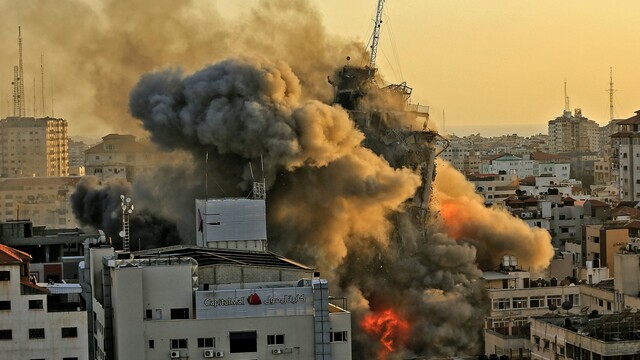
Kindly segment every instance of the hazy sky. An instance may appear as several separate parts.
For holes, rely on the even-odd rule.
[[[637,34],[636,18],[640,11],[640,1],[558,0],[387,0],[377,64],[387,80],[394,83],[404,81],[414,88],[413,101],[431,106],[431,119],[442,129],[443,109],[446,113],[446,132],[461,134],[480,132],[485,135],[517,132],[525,135],[546,131],[546,122],[562,113],[564,106],[564,83],[566,79],[571,108],[581,108],[583,115],[603,125],[609,121],[609,68],[613,67],[616,118],[629,118],[640,106],[632,95],[640,91],[635,62],[640,56],[640,38]],[[170,13],[168,25],[160,20],[166,13],[155,9],[159,3],[166,9],[176,3],[167,0],[149,1],[150,6],[143,6],[145,1],[122,2],[105,0],[81,1],[64,0],[53,2],[0,0],[0,45],[3,49],[0,65],[1,87],[0,116],[10,115],[12,67],[16,62],[16,27],[22,24],[25,41],[26,96],[29,107],[33,106],[33,81],[37,79],[35,89],[39,88],[39,62],[41,53],[45,53],[47,95],[55,88],[55,115],[70,119],[70,132],[75,135],[93,131],[98,134],[110,131],[108,121],[91,121],[95,108],[105,113],[104,108],[127,107],[125,90],[118,99],[104,98],[108,91],[124,81],[133,84],[138,74],[163,66],[183,66],[191,72],[205,63],[206,53],[189,56],[204,44],[214,47],[218,35],[204,26],[184,24],[184,8],[179,18]],[[370,36],[377,0],[309,0],[313,7],[317,8],[328,33],[367,44]],[[192,11],[199,24],[234,23],[234,17],[255,7],[258,0],[229,0],[205,1],[193,0],[202,11]],[[85,7],[101,10],[102,3],[109,3],[111,15],[121,20],[112,22],[121,28],[108,28]],[[90,86],[96,81],[94,76],[109,72],[112,83],[93,95]],[[110,38],[123,35],[132,38],[144,30],[149,32],[136,43],[128,40],[120,41],[114,55],[104,56],[117,43]],[[154,39],[155,26],[174,33],[171,44]],[[226,48],[233,50],[233,41],[227,41],[216,56],[223,56]],[[362,54],[343,54],[351,56],[353,62],[362,60]],[[111,62],[120,62],[125,71],[112,66]],[[94,78],[82,78],[85,71],[92,72]],[[99,33],[101,37],[91,42],[91,33]],[[149,12],[142,17],[129,11]],[[154,57],[162,58],[164,62],[154,62]],[[94,104],[83,109],[83,102]],[[91,54],[101,54],[94,61]],[[51,107],[50,94],[46,108]]]
[[[581,108],[583,115],[603,125],[609,121],[609,68],[613,66],[615,117],[626,118],[632,116],[640,104],[634,95],[639,93],[637,60],[640,54],[640,38],[635,25],[640,9],[640,2],[632,0],[607,2],[595,0],[532,1],[518,0],[443,0],[439,1],[411,0],[388,0],[385,5],[385,20],[377,64],[391,82],[406,81],[414,88],[413,100],[431,105],[431,117],[441,128],[443,108],[446,115],[446,127],[448,132],[465,127],[464,132],[488,130],[497,126],[516,130],[534,128],[546,132],[547,121],[561,114],[564,107],[564,83],[566,79],[571,108]],[[340,1],[336,0],[315,1],[323,14],[328,29],[368,42],[376,4],[373,0]]]

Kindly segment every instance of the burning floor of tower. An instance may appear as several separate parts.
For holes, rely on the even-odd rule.
[[[403,359],[417,356],[440,357],[479,353],[483,318],[488,308],[487,297],[480,283],[481,269],[490,269],[507,253],[517,255],[523,265],[536,269],[546,266],[553,253],[547,233],[535,230],[498,209],[487,209],[464,177],[445,163],[435,162],[437,132],[429,126],[427,108],[410,103],[411,88],[404,84],[381,86],[375,66],[358,67],[331,65],[338,70],[328,78],[334,88],[333,102],[316,95],[320,75],[303,67],[256,56],[221,60],[188,75],[179,69],[168,69],[143,75],[130,93],[129,108],[157,146],[168,152],[166,164],[138,176],[131,184],[121,184],[114,180],[84,182],[74,197],[74,209],[82,224],[108,230],[119,217],[121,193],[134,199],[137,208],[155,217],[148,224],[155,227],[163,220],[181,237],[161,240],[161,245],[195,242],[193,199],[203,196],[206,177],[212,196],[247,196],[256,176],[266,179],[269,250],[317,267],[337,288],[331,292],[347,295],[354,316],[353,351],[354,359]],[[132,214],[132,234],[135,230],[136,212]],[[142,248],[151,248],[160,244],[146,243]]]

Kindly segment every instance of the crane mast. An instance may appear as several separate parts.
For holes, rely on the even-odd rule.
[[[377,12],[373,31],[372,36],[371,50],[370,54],[369,65],[370,68],[376,68],[376,59],[379,40],[382,20],[382,13],[385,0],[378,0]]]

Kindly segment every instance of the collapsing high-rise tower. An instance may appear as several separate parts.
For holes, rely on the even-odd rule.
[[[409,100],[413,90],[405,83],[379,85],[382,81],[377,71],[376,59],[381,28],[384,0],[378,0],[377,13],[372,35],[368,63],[364,66],[345,65],[335,75],[335,80],[330,78],[328,82],[334,86],[334,103],[341,105],[348,112],[359,128],[366,136],[364,145],[385,158],[394,168],[407,167],[420,171],[423,186],[416,193],[413,206],[409,207],[410,211],[415,211],[421,224],[425,223],[434,171],[437,137],[449,143],[435,131],[428,129],[429,107],[413,103]]]

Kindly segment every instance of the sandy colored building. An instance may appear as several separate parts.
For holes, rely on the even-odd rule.
[[[70,197],[81,177],[37,177],[0,179],[0,222],[29,219],[36,226],[45,226],[49,228],[74,228],[78,226],[71,208]]]
[[[69,150],[68,146],[67,121],[59,118],[26,118],[11,117],[0,120],[0,177],[28,177],[67,176],[69,164],[68,156]]]

